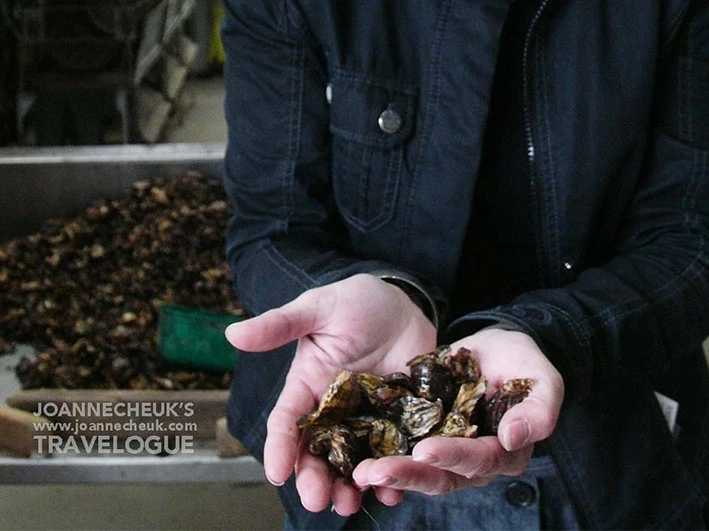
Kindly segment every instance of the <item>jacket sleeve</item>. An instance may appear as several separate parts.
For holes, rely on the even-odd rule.
[[[564,376],[568,397],[580,399],[626,370],[660,375],[678,358],[696,350],[709,333],[709,56],[709,10],[706,2],[694,2],[694,7],[686,14],[671,56],[659,77],[657,115],[640,184],[618,234],[615,257],[602,267],[584,270],[571,285],[523,294],[508,305],[464,316],[451,324],[446,332],[451,337],[460,337],[493,321],[530,334]]]
[[[348,246],[345,229],[332,202],[330,174],[329,105],[326,97],[327,75],[322,52],[313,44],[292,3],[286,0],[225,0],[222,33],[226,54],[224,77],[226,91],[225,110],[229,133],[225,164],[225,188],[235,210],[227,232],[227,256],[234,278],[237,294],[249,312],[256,314],[288,302],[305,290],[359,273],[395,269],[390,263],[357,258]]]

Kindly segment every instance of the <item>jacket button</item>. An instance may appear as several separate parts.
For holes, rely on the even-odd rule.
[[[536,499],[536,493],[534,488],[526,482],[516,481],[509,484],[506,489],[505,495],[507,500],[511,505],[519,507],[527,507],[533,504]]]
[[[393,134],[399,131],[402,125],[402,119],[399,113],[389,107],[381,113],[378,119],[378,124],[381,130],[382,131],[387,134]]]
[[[332,84],[328,83],[326,87],[325,96],[326,96],[326,100],[328,104],[331,104],[332,100]]]

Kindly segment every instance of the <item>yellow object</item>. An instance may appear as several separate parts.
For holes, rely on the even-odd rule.
[[[221,38],[220,32],[223,15],[223,10],[219,0],[213,0],[212,5],[212,29],[210,42],[208,59],[210,63],[224,64],[225,59],[225,54]]]

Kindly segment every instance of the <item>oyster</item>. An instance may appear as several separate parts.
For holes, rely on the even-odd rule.
[[[476,424],[472,424],[463,414],[453,411],[452,411],[447,414],[441,427],[432,434],[435,435],[449,437],[465,437],[472,438],[476,436],[478,432],[478,427]]]
[[[458,437],[476,437],[480,435],[495,435],[501,419],[505,412],[527,396],[533,385],[532,379],[518,379],[505,381],[489,401],[485,399],[487,381],[481,373],[478,362],[469,349],[461,348],[453,354],[451,347],[443,345],[431,352],[413,358],[409,363],[411,374],[397,373],[381,376],[368,373],[355,373],[345,370],[338,372],[316,409],[299,419],[298,426],[310,433],[309,450],[312,454],[325,457],[339,475],[349,478],[359,462],[368,457],[407,455],[418,441],[431,436]]]
[[[411,438],[420,438],[426,435],[435,427],[440,423],[443,417],[443,404],[441,400],[437,399],[433,402],[425,398],[407,395],[400,399],[395,405],[395,414],[396,422],[400,429]]]
[[[531,390],[534,381],[525,377],[524,379],[513,379],[505,381],[490,399],[486,406],[483,424],[483,435],[496,435],[500,422],[506,411],[526,398]]]
[[[464,383],[460,386],[455,400],[450,411],[460,414],[468,420],[472,420],[475,415],[475,410],[481,399],[485,394],[487,386],[486,382],[484,378],[480,378],[477,382],[468,382]]]
[[[457,392],[451,372],[444,364],[439,362],[438,351],[420,355],[414,358],[408,363],[411,373],[411,379],[416,395],[427,399],[433,401],[440,399],[447,408],[450,408]]]
[[[314,455],[327,455],[328,461],[340,475],[347,478],[351,478],[352,472],[361,459],[359,443],[353,432],[346,426],[339,424],[327,426],[320,426],[314,429],[309,444],[309,451]]]
[[[461,347],[456,353],[443,358],[443,361],[449,369],[456,383],[475,382],[481,379],[481,373],[477,359],[472,356],[472,352],[468,349]]]
[[[394,422],[384,419],[378,419],[371,423],[371,430],[369,433],[369,444],[374,457],[380,457],[398,455],[405,455],[409,449],[409,445],[407,437],[400,431]]]
[[[484,396],[486,388],[486,382],[484,378],[480,378],[477,382],[467,382],[460,385],[456,398],[451,409],[444,419],[441,427],[436,430],[435,435],[450,437],[475,437],[478,432],[478,427],[475,423],[479,404],[484,403],[481,400]]]
[[[403,396],[412,394],[407,385],[399,385],[403,381],[399,375],[392,378],[383,378],[367,373],[358,373],[356,376],[358,382],[371,407],[376,411],[385,411],[394,403]],[[398,375],[403,373],[394,373]],[[406,382],[408,385],[408,376]]]
[[[362,393],[357,376],[349,371],[343,370],[338,372],[334,380],[320,400],[318,409],[302,417],[298,422],[298,427],[303,428],[320,424],[336,422],[355,414],[362,401]]]
[[[350,428],[358,439],[367,438],[372,428],[372,423],[378,418],[372,415],[361,415],[363,416],[351,417],[344,420],[343,423]]]

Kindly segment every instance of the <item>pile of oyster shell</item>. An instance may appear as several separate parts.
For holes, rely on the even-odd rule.
[[[490,399],[486,398],[487,382],[470,350],[460,347],[454,354],[449,346],[444,345],[431,352],[417,356],[408,363],[410,375],[398,372],[383,376],[341,370],[321,399],[318,408],[301,418],[298,427],[310,433],[309,451],[314,455],[324,457],[341,476],[349,478],[357,464],[367,458],[409,454],[417,442],[430,436],[459,437],[473,437],[496,434],[500,420],[506,411],[524,399],[532,388],[532,379],[514,379],[505,381]]]
[[[167,304],[183,305],[216,312],[243,315],[243,306],[234,296],[232,280],[224,253],[224,234],[232,211],[219,178],[189,172],[171,179],[164,177],[135,182],[117,199],[99,199],[74,217],[48,220],[39,232],[0,244],[0,354],[13,351],[16,343],[29,343],[37,350],[34,356],[21,359],[15,370],[23,388],[114,389],[219,389],[228,387],[231,375],[188,369],[170,364],[159,355],[156,341],[160,306]]]

